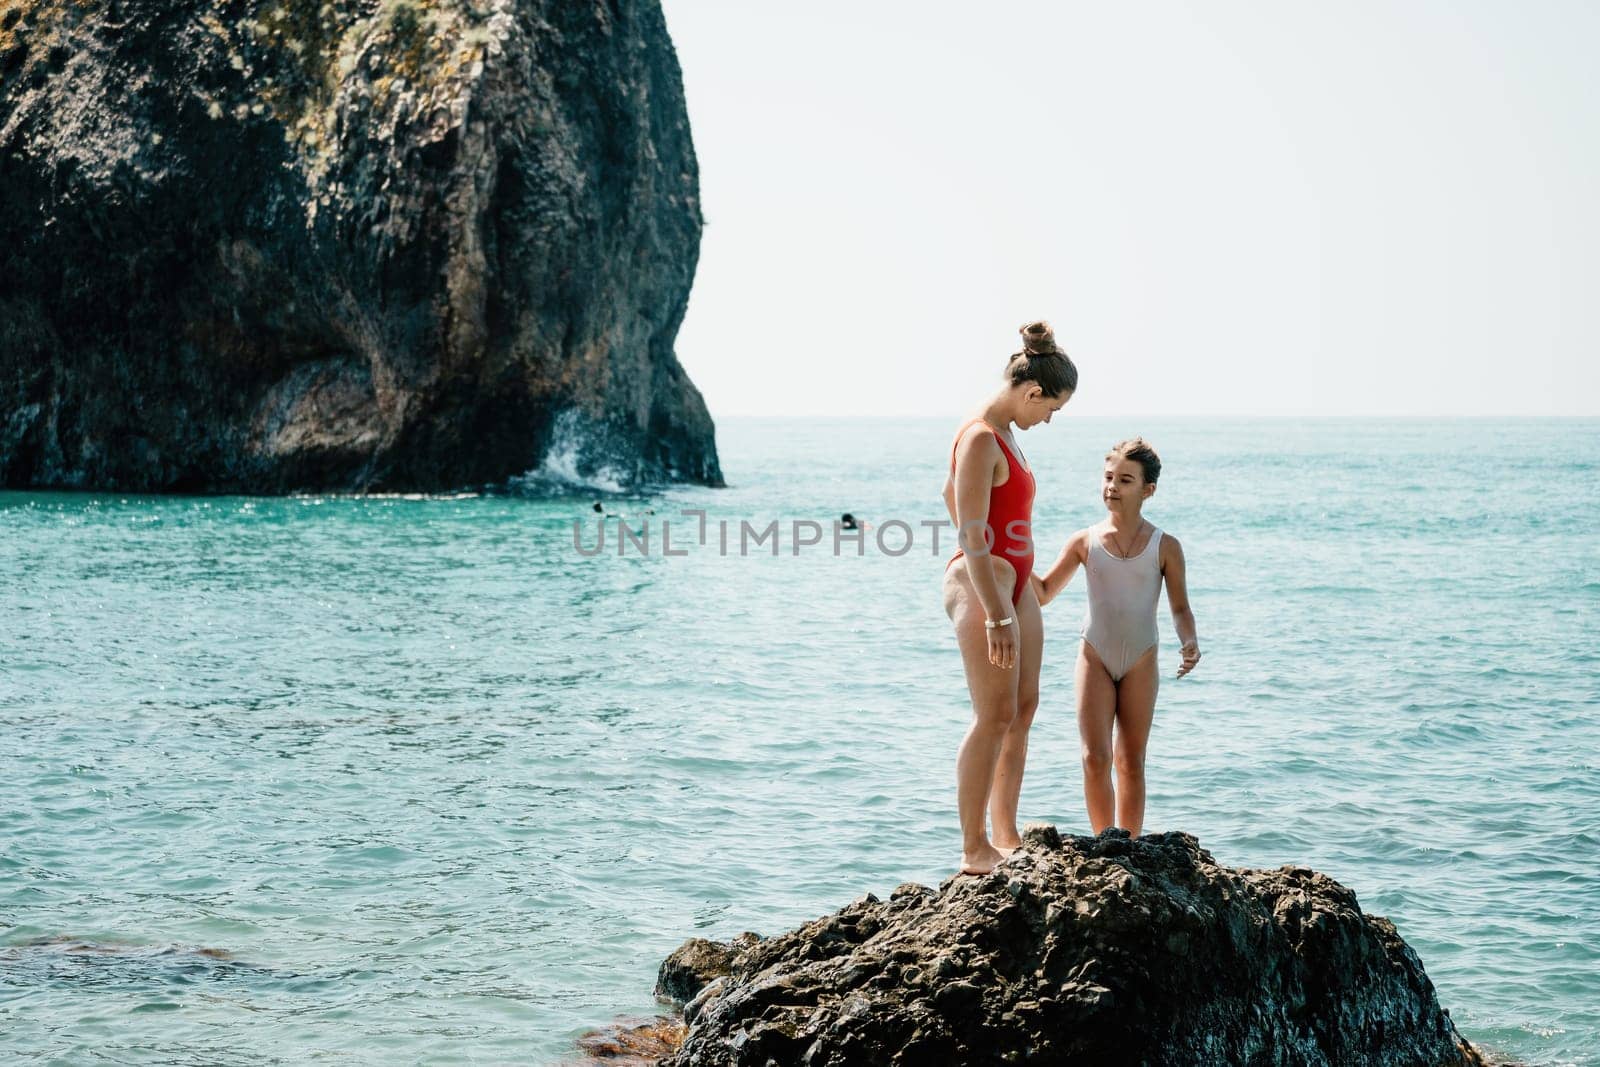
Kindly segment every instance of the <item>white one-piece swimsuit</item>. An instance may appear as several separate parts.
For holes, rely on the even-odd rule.
[[[1119,681],[1158,640],[1156,609],[1160,592],[1161,574],[1159,547],[1162,533],[1155,527],[1144,550],[1136,556],[1124,559],[1111,555],[1102,545],[1098,535],[1092,537],[1086,558],[1088,613],[1080,633],[1100,657],[1114,681]]]

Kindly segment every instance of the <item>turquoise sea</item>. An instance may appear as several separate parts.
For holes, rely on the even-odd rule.
[[[931,550],[952,420],[722,420],[718,440],[730,488],[629,496],[541,480],[520,494],[362,498],[129,497],[104,493],[0,493],[0,1059],[12,1064],[561,1063],[585,1029],[651,1011],[654,968],[684,937],[776,932],[908,879],[936,884],[958,861],[952,761],[968,715],[960,664],[938,594],[948,539]],[[1142,432],[1162,450],[1166,474],[1146,514],[1184,541],[1205,660],[1193,676],[1163,687],[1151,746],[1149,830],[1189,830],[1224,864],[1315,866],[1349,885],[1415,947],[1464,1033],[1490,1050],[1534,1064],[1600,1064],[1600,420],[1119,420],[1070,416],[1020,437],[1041,483],[1036,531],[1046,563],[1073,529],[1097,520],[1100,456],[1117,437]],[[1047,608],[1044,690],[1023,798],[1023,816],[1084,832],[1070,682],[1082,587]],[[846,510],[867,518],[907,553],[791,545],[796,520],[828,522]],[[594,500],[652,530],[648,547],[583,556],[595,543]],[[739,555],[739,521],[780,536]],[[1169,619],[1162,616],[1165,675],[1177,666]]]

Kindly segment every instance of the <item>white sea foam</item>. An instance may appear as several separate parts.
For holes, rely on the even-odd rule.
[[[626,491],[627,475],[609,463],[592,464],[589,458],[602,444],[605,431],[577,409],[567,409],[557,416],[549,441],[537,467],[509,480],[511,490],[532,495],[545,495],[578,492],[621,493]]]

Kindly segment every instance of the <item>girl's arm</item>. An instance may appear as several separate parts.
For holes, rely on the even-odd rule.
[[[1067,586],[1078,568],[1084,561],[1084,555],[1087,544],[1087,531],[1078,531],[1069,540],[1055,562],[1043,577],[1033,575],[1034,590],[1041,606],[1045,605]]]
[[[1176,677],[1181,678],[1194,669],[1201,657],[1197,639],[1195,619],[1189,603],[1186,582],[1186,565],[1181,545],[1175,537],[1165,533],[1159,553],[1166,586],[1168,600],[1176,631],[1181,643],[1182,661]]]
[[[967,573],[989,621],[1012,620],[1009,625],[988,629],[989,661],[997,667],[1011,669],[1017,658],[1019,625],[1008,595],[1002,592],[990,560],[990,543],[998,539],[998,534],[988,534],[988,509],[996,467],[1003,457],[993,432],[974,427],[957,445],[952,496],[957,527],[957,542],[968,560]]]

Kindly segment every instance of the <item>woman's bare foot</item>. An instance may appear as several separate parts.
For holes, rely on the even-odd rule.
[[[964,875],[987,875],[1008,855],[991,845],[986,845],[977,851],[964,851],[960,873]]]
[[[1022,846],[1022,842],[1018,833],[1013,829],[1007,832],[996,832],[991,835],[991,844],[1003,854],[1008,856]]]

